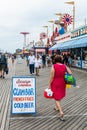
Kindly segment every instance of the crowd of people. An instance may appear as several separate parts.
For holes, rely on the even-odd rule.
[[[54,53],[54,55],[48,55],[50,54],[47,55],[44,53],[41,55],[38,54],[36,55],[35,56],[33,52],[30,52],[26,57],[27,66],[29,66],[29,68],[30,74],[34,74],[34,70],[37,77],[38,75],[39,77],[39,70],[42,66],[42,68],[49,67],[50,67],[54,64],[55,64],[54,58],[57,54],[58,53]],[[65,64],[70,67],[72,66],[72,57],[69,55],[64,55],[66,54],[62,55],[62,63]]]
[[[41,67],[44,68],[47,66],[47,67],[51,67],[50,75],[49,77],[48,88],[52,90],[53,94],[53,97],[55,101],[55,105],[56,104],[54,108],[55,110],[59,111],[60,115],[60,120],[64,121],[65,119],[64,120],[64,115],[63,110],[60,103],[62,99],[66,96],[66,83],[64,79],[64,76],[67,71],[69,74],[73,74],[72,73],[70,69],[71,65],[72,67],[72,59],[70,55],[61,55],[54,53],[55,54],[51,56],[49,55],[45,56],[47,55],[43,53],[41,57],[39,54],[35,55],[34,54],[33,52],[30,52],[26,57],[27,66],[29,67],[29,72],[32,76],[35,73],[36,76],[39,76],[39,71]],[[8,64],[5,54],[0,54],[0,78],[5,78],[6,67],[7,68],[8,68]],[[14,57],[12,54],[11,58],[12,60],[12,64],[14,64]]]
[[[58,54],[54,53],[54,55],[51,55],[47,54],[47,55],[44,53],[41,55],[38,54],[36,55],[35,56],[33,52],[31,52],[27,55],[26,56],[26,60],[28,68],[29,66],[29,71],[31,75],[36,74],[36,76],[39,76],[39,72],[40,68],[51,67],[54,63],[55,65],[54,57]],[[6,58],[5,54],[0,54],[0,77],[1,77],[5,78],[5,73],[8,67],[7,59]],[[62,63],[63,63],[69,66],[70,68],[72,65],[72,59],[70,55],[62,55],[62,60],[63,58]],[[10,56],[13,66],[14,64],[15,59],[16,59],[14,55],[11,55],[11,58]]]

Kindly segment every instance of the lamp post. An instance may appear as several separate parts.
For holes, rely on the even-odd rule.
[[[54,25],[55,21],[53,20],[51,20],[47,22],[52,23],[52,30],[54,33]]]
[[[46,28],[47,36],[48,39],[48,26],[44,26],[42,27]]]
[[[75,28],[75,5],[74,1],[70,1],[72,2],[66,2],[64,3],[73,5],[73,31]]]
[[[46,28],[47,34],[46,46],[46,54],[48,54],[48,43],[47,45],[48,41],[48,26],[44,26],[42,27]]]

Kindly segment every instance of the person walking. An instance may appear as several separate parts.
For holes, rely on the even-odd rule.
[[[12,64],[14,64],[14,55],[11,56]]]
[[[39,55],[37,54],[36,58],[35,59],[35,66],[36,76],[39,76],[39,70],[41,66],[41,62],[42,63]]]
[[[29,60],[28,59],[29,55],[30,54],[26,55],[26,61],[28,67],[29,64]]]
[[[54,61],[55,59],[55,64],[52,66],[50,76],[49,83],[49,87],[47,87],[53,91],[53,97],[55,101],[56,105],[55,109],[59,111],[60,115],[60,120],[64,121],[65,119],[64,118],[64,114],[60,103],[62,99],[66,96],[66,84],[64,78],[64,74],[65,76],[66,71],[70,74],[72,74],[71,70],[64,64],[62,64],[62,56],[58,55],[56,55]]]
[[[69,55],[65,54],[63,56],[63,63],[66,65],[68,65],[68,56]]]
[[[54,53],[51,57],[51,60],[52,64],[56,64],[55,63],[54,59],[57,54],[58,53]]]
[[[43,68],[47,67],[46,66],[46,54],[44,52],[42,56],[42,60]]]
[[[72,65],[73,61],[71,56],[69,54],[68,61],[68,66],[71,67],[72,67]]]
[[[51,58],[49,54],[47,56],[47,64],[49,68],[51,65]]]
[[[32,52],[31,52],[29,56],[28,55],[29,66],[30,74],[34,74],[34,69],[35,57]]]
[[[7,60],[5,56],[5,54],[0,54],[0,78],[5,78],[4,74],[5,76],[5,70],[7,67]]]

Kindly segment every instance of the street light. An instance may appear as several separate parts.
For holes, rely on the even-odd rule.
[[[47,39],[48,37],[48,26],[44,26],[42,27],[46,28],[47,34]]]
[[[73,31],[75,28],[75,5],[74,1],[70,1],[72,2],[66,2],[64,3],[73,5]]]
[[[53,20],[51,20],[47,22],[53,23],[52,24],[52,31],[54,31],[54,25],[55,21]]]
[[[47,29],[47,40],[46,43],[47,41],[46,46],[48,49],[48,45],[47,44],[49,39],[48,34],[48,26],[42,26]]]

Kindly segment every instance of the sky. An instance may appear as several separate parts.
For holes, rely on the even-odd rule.
[[[79,27],[85,24],[85,19],[87,19],[87,9],[86,4],[87,6],[87,0],[0,0],[0,50],[4,50],[2,51],[7,52],[5,51],[9,52],[14,53],[16,49],[20,48],[21,49],[23,48],[24,42],[24,38],[23,34],[20,34],[20,32],[28,32],[31,34],[26,35],[26,44],[28,44],[33,41],[35,42],[39,41],[39,37],[41,32],[46,32],[46,28],[42,27],[44,26],[48,26],[48,34],[50,37],[52,30],[52,23],[47,22],[50,20],[57,20],[60,18],[54,14],[57,13],[67,13],[71,15],[72,15],[72,12],[73,6],[69,4],[65,4],[65,2],[75,1],[75,28]]]

